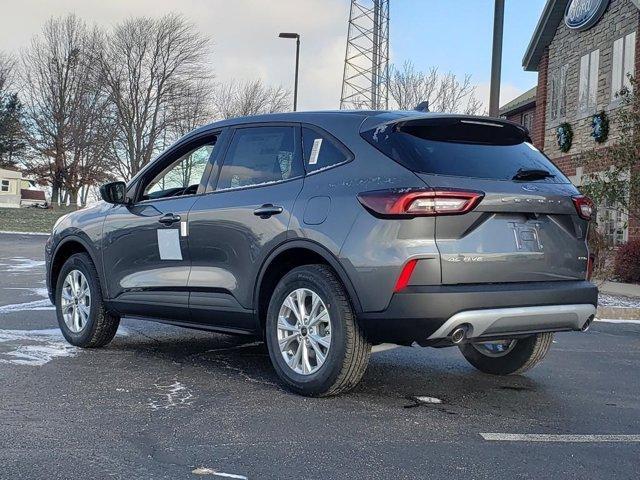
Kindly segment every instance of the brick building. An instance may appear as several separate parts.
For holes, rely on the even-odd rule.
[[[536,111],[536,107],[537,87],[534,87],[500,108],[500,116],[508,120],[524,126],[531,132],[533,131]]]
[[[615,94],[629,84],[627,75],[637,76],[640,70],[640,37],[637,33],[640,22],[640,0],[548,0],[545,6],[523,60],[524,70],[538,72],[538,84],[535,90],[535,101],[530,103],[531,91],[520,97],[520,103],[530,102],[518,111],[516,99],[502,109],[502,115],[524,125],[523,113],[533,114],[530,131],[534,144],[548,155],[571,179],[579,187],[582,183],[582,176],[585,172],[579,161],[580,154],[599,147],[592,136],[592,116],[604,110],[610,118],[621,105]],[[598,205],[598,223],[606,235],[616,244],[640,237],[640,225],[629,220],[612,205]],[[573,142],[567,154],[560,150],[556,135],[558,127],[565,122],[570,124],[573,132]],[[616,141],[617,133],[613,124],[606,145]]]

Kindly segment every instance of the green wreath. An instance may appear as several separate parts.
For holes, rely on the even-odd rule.
[[[597,143],[603,143],[607,140],[609,132],[609,119],[605,111],[602,111],[594,115],[593,115],[591,124],[592,130],[591,135]]]
[[[572,146],[573,134],[572,128],[570,124],[565,122],[558,126],[556,132],[557,142],[558,146],[563,153],[568,152]]]

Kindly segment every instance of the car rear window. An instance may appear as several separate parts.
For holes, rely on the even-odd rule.
[[[418,173],[502,180],[512,180],[519,170],[546,170],[551,176],[540,181],[563,183],[569,182],[559,169],[543,154],[531,144],[526,131],[512,124],[446,117],[405,122],[380,127],[363,132],[362,136],[375,147],[404,166]]]

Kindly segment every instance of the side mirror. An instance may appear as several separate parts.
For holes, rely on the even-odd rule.
[[[120,181],[116,181],[105,184],[100,187],[100,193],[103,200],[108,203],[115,204],[123,204],[127,203],[126,198],[126,186],[125,182]]]

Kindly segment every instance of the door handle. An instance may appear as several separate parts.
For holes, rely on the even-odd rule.
[[[168,226],[181,221],[181,219],[180,215],[175,215],[171,213],[168,213],[159,218],[159,222],[163,224]]]
[[[263,219],[267,219],[274,215],[279,214],[283,212],[283,207],[270,204],[265,204],[260,207],[254,210],[254,215],[258,216]]]

